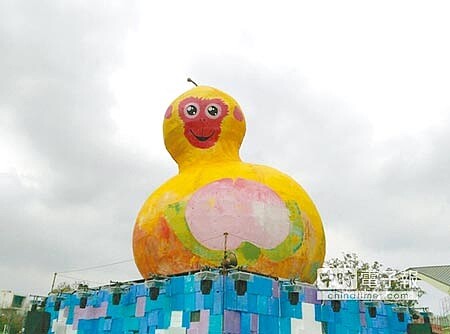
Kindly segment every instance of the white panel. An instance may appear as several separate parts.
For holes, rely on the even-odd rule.
[[[182,320],[183,312],[181,311],[172,311],[170,325],[170,327],[182,327]]]
[[[66,325],[61,323],[56,323],[54,333],[57,334],[66,334]]]
[[[169,327],[167,334],[186,334],[186,328],[176,327],[171,327],[170,329]]]
[[[52,322],[52,332],[56,332],[55,331],[57,324],[57,319],[54,319]]]
[[[292,318],[291,319],[291,333],[294,334],[303,334],[304,332],[304,323],[302,319]]]
[[[58,323],[61,323],[66,324],[67,320],[68,307],[65,308],[61,309],[58,312]]]
[[[170,327],[167,329],[157,329],[155,330],[155,334],[186,334],[186,328],[176,327]]]
[[[77,334],[78,332],[78,331],[73,329],[72,325],[67,325],[66,332],[66,334]]]
[[[302,312],[304,324],[304,332],[302,333],[309,334],[322,334],[322,323],[315,320],[315,306],[314,304],[302,303]]]

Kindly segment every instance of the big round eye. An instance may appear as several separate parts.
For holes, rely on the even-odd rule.
[[[185,115],[189,118],[195,118],[198,112],[198,107],[196,105],[192,104],[187,104],[189,105],[185,106],[184,111]]]
[[[206,114],[209,118],[213,119],[217,119],[220,115],[221,114],[221,110],[220,106],[219,106],[215,104],[211,104],[207,106],[206,110]]]

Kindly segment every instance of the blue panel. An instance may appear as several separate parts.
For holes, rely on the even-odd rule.
[[[128,302],[130,303],[134,303],[132,304],[136,303],[136,289],[129,289],[127,294],[128,296]]]
[[[327,323],[327,334],[344,334],[342,333],[338,333],[336,329],[336,325],[333,321],[333,323]]]
[[[359,328],[360,326],[360,317],[359,312],[357,313],[350,312],[342,308],[340,313],[339,311],[340,317],[341,322],[342,320],[342,324],[346,326],[347,328],[352,329]]]
[[[87,321],[88,320],[80,319],[78,322],[78,331],[82,331],[80,332],[86,331],[88,330]]]
[[[178,276],[174,277],[171,277],[170,280],[170,294],[174,295],[175,294],[183,294],[184,292],[184,277],[182,276]]]
[[[140,323],[139,324],[139,334],[147,334],[148,332],[148,320],[144,317],[143,317],[139,319]]]
[[[138,331],[140,326],[138,318],[130,317],[128,317],[124,319],[124,330],[127,331]]]
[[[237,296],[234,290],[232,290],[228,289],[225,293],[225,307],[226,309],[235,310],[237,306]]]
[[[264,295],[257,295],[257,313],[262,314],[268,314],[268,297]]]
[[[214,302],[214,298],[215,294],[213,289],[209,295],[203,295],[203,299],[204,309],[213,309]],[[216,292],[219,294],[220,294],[220,292]]]
[[[201,292],[201,282],[199,281],[194,281],[194,291],[197,292]],[[212,290],[213,292],[213,287]]]
[[[112,305],[112,303],[109,303],[107,309],[107,314],[113,318],[119,318],[123,317],[122,310],[123,306],[121,305]]]
[[[254,275],[253,280],[253,281],[248,283],[248,292],[251,293],[257,294],[259,295],[272,296],[272,279],[265,277]]]
[[[279,306],[279,299],[271,296],[271,297],[268,298],[268,314],[274,316],[279,316],[279,311],[280,313]]]
[[[169,318],[171,314],[172,313],[161,311],[159,312],[158,313],[158,319],[157,328],[168,328],[168,327],[170,323],[170,319],[166,326],[166,313],[169,313]]]
[[[167,310],[162,310],[164,311],[159,312],[158,321],[158,328],[168,328],[170,325],[171,316],[171,312]]]
[[[104,325],[103,329],[106,331],[107,331],[111,330],[112,326],[112,319],[110,318],[105,318]]]
[[[213,305],[212,312],[214,314],[221,314],[223,311],[222,304],[223,302],[222,297],[222,293],[220,292],[215,292],[214,295]]]
[[[289,318],[282,317],[279,322],[280,328],[280,333],[291,333],[291,318]]]
[[[184,310],[188,311],[192,311],[196,309],[195,306],[195,294],[193,293],[189,293],[184,296]]]
[[[346,312],[355,313],[355,314],[360,312],[359,309],[359,301],[349,300],[345,300],[347,301],[341,301],[341,309],[345,310]]]
[[[190,318],[191,312],[189,311],[184,311],[182,315],[182,327],[184,327],[189,328],[190,326]]]
[[[248,312],[253,313],[258,313],[257,302],[257,295],[255,294],[247,293],[248,303],[247,301]]]
[[[259,318],[259,333],[262,334],[271,334],[278,333],[279,331],[279,324],[278,319],[279,318],[266,315],[260,315]]]
[[[388,323],[387,316],[383,315],[378,316],[377,314],[378,323],[378,327],[381,328],[386,328],[388,327]]]
[[[74,306],[70,306],[69,309],[69,311],[67,320],[66,324],[73,324],[74,316]]]
[[[234,292],[234,286],[235,282],[234,280],[229,278],[228,276],[225,283],[226,289],[224,290],[228,291],[229,290],[233,290]],[[248,286],[247,287],[248,289]]]
[[[194,275],[187,275],[189,276],[185,276],[184,283],[184,293],[194,293],[195,291],[195,284]]]
[[[100,290],[98,293],[97,297],[100,303],[100,304],[105,301],[109,301],[109,294],[104,290]]]
[[[318,321],[322,321],[321,306],[321,304],[316,304],[314,305],[315,307],[315,320]],[[359,317],[359,312],[358,315]]]
[[[160,294],[157,300],[153,301],[147,296],[148,290],[143,283],[132,286],[128,292],[122,295],[121,305],[114,306],[111,302],[111,294],[105,290],[101,290],[92,295],[88,300],[88,306],[99,307],[102,302],[108,302],[107,311],[108,317],[96,319],[80,319],[78,326],[80,334],[89,333],[98,333],[107,334],[139,332],[140,334],[155,333],[156,328],[165,329],[169,327],[172,309],[183,311],[182,323],[183,327],[190,327],[190,311],[206,309],[210,310],[209,321],[210,327],[209,332],[219,334],[223,329],[223,303],[225,299],[226,310],[237,311],[236,315],[241,321],[231,323],[236,325],[228,328],[233,332],[249,333],[256,324],[255,320],[258,319],[259,333],[291,333],[291,318],[301,318],[302,304],[291,305],[288,299],[286,291],[280,291],[280,298],[273,297],[272,290],[278,283],[270,278],[254,275],[253,280],[248,282],[247,291],[243,296],[237,296],[234,286],[234,281],[228,277],[221,276],[219,280],[213,282],[213,289],[209,295],[202,295],[200,291],[200,282],[195,280],[193,275],[172,278],[169,284],[160,290]],[[411,321],[410,316],[406,311],[404,322],[399,321],[397,315],[393,310],[394,304],[377,303],[377,315],[374,319],[369,316],[367,307],[364,303],[356,301],[341,301],[341,312],[333,312],[329,302],[314,305],[314,316],[316,320],[324,322],[325,329],[328,334],[400,334],[406,332],[407,324]],[[79,305],[79,298],[74,294],[67,294],[62,302],[61,310],[68,306],[68,315],[67,324],[72,326],[74,318],[74,308]],[[145,315],[140,318],[135,318],[136,296],[146,296]],[[47,298],[46,309],[50,314],[52,321],[58,317],[58,312],[53,311],[54,301],[54,296]],[[228,289],[224,299],[223,290],[223,280],[226,280]],[[361,318],[363,323],[367,323],[367,327],[361,327]],[[307,298],[301,294],[301,299]]]
[[[348,331],[347,327],[342,324],[336,323],[333,325],[335,326],[336,334],[347,334],[348,332]]]
[[[222,332],[222,321],[223,319],[221,314],[219,315],[210,315],[209,322],[209,332],[207,333],[214,334],[221,334]]]
[[[301,302],[296,305],[292,305],[287,301],[283,301],[285,302],[281,302],[280,313],[281,317],[297,318],[301,318],[302,316],[302,311]]]
[[[126,293],[122,294],[120,302],[121,305],[126,305],[130,304],[131,300],[130,299],[130,295],[129,293]]]
[[[148,295],[148,290],[144,284],[141,284],[133,287],[136,288],[136,295],[137,297],[141,296],[145,296]]]
[[[241,315],[241,333],[250,333],[251,325],[251,314],[244,312],[242,312]]]
[[[248,308],[249,295],[248,291],[245,295],[236,297],[236,310],[247,312],[248,312],[249,306]]]
[[[185,296],[182,294],[174,294],[176,295],[172,295],[171,300],[172,298],[172,309],[175,310],[183,310],[185,307]]]
[[[152,310],[159,309],[167,309],[171,306],[170,299],[167,295],[162,295],[160,294],[157,299],[158,300],[152,300],[148,297],[147,296],[146,302],[146,306],[145,311],[148,312]]]
[[[112,319],[111,332],[113,334],[121,334],[123,333],[124,321],[123,319]]]
[[[98,318],[97,326],[97,330],[99,331],[103,331],[105,323],[105,318],[100,318],[99,320]]]
[[[335,321],[335,314],[331,308],[332,307],[328,304],[323,304],[321,310],[321,321],[330,322],[334,323]]]
[[[224,276],[220,276],[216,281],[213,281],[213,291],[221,291],[223,290]]]
[[[136,309],[136,304],[134,303],[122,307],[123,316],[128,317],[133,317],[135,315]]]
[[[387,315],[386,310],[384,303],[378,303],[377,308],[376,306],[377,310],[377,315],[382,315],[386,316]]]
[[[148,325],[151,326],[156,326],[158,325],[159,313],[161,313],[157,310],[156,310],[149,312],[148,317]]]
[[[195,295],[195,308],[196,310],[200,310],[205,308],[204,303],[204,294],[203,296],[201,292],[196,292]]]

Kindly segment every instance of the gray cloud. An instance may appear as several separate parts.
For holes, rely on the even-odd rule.
[[[133,30],[136,11],[135,2],[103,7],[100,2],[78,3],[30,2],[17,1],[0,5],[0,59],[0,110],[13,124],[13,131],[25,147],[25,152],[35,164],[35,175],[25,176],[13,171],[0,176],[0,288],[47,293],[51,272],[131,258],[131,236],[134,219],[145,198],[174,172],[176,167],[162,147],[148,145],[148,150],[167,158],[158,162],[117,141],[117,130],[109,111],[116,104],[108,82],[111,72],[121,64],[123,43],[128,33]],[[213,85],[228,92],[239,101],[247,118],[248,132],[241,151],[244,160],[272,166],[294,177],[308,191],[322,215],[330,249],[328,256],[338,256],[337,251],[356,251],[369,260],[378,260],[390,266],[399,267],[448,262],[450,255],[448,244],[450,145],[448,121],[429,132],[382,142],[375,142],[372,126],[364,110],[356,110],[339,98],[311,91],[307,81],[294,65],[280,64],[274,68],[264,67],[252,58],[225,54],[199,57],[191,64],[188,73],[201,84]],[[71,274],[98,281],[138,277],[133,262],[95,272]],[[192,43],[192,50],[199,46],[206,47],[203,41],[195,39]],[[172,101],[161,101],[165,106]]]
[[[154,163],[146,156],[142,156],[115,141],[116,129],[109,112],[115,100],[108,88],[111,69],[120,65],[122,43],[128,30],[132,29],[136,9],[133,3],[96,8],[100,4],[91,4],[42,2],[38,3],[15,2],[0,9],[0,42],[4,51],[0,55],[0,71],[2,75],[0,90],[1,109],[14,124],[16,134],[26,145],[26,154],[36,158],[36,175],[30,182],[13,172],[1,176],[2,209],[0,218],[2,222],[0,275],[2,288],[21,290],[25,287],[44,294],[49,282],[37,280],[33,277],[47,277],[52,272],[131,257],[131,235],[134,220],[141,204],[160,180],[168,177],[170,167],[160,163]],[[129,276],[137,275],[132,262],[128,267]]]
[[[242,58],[225,69],[205,59],[194,65],[193,70],[205,83],[224,82],[224,89],[232,93],[241,105],[247,118],[248,130],[242,149],[244,159],[251,162],[267,164],[290,174],[308,191],[318,207],[323,219],[328,242],[336,247],[336,240],[344,237],[349,242],[338,246],[341,251],[355,251],[391,266],[402,268],[406,266],[445,263],[450,257],[448,245],[449,169],[450,171],[448,124],[442,124],[442,128],[409,138],[395,138],[386,142],[375,142],[370,122],[364,117],[364,110],[354,110],[335,97],[312,95],[301,76],[288,69],[283,73],[272,73]],[[357,245],[358,249],[348,249],[349,245]],[[340,256],[333,252],[328,257]]]

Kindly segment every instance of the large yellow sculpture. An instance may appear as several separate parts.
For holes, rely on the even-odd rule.
[[[304,190],[290,177],[270,167],[242,162],[239,156],[239,149],[245,134],[246,124],[241,108],[233,98],[225,93],[212,87],[198,86],[184,93],[173,102],[166,111],[164,122],[164,136],[166,148],[179,166],[179,174],[167,181],[150,196],[141,209],[134,228],[133,242],[134,256],[138,269],[144,277],[154,274],[167,275],[196,270],[204,266],[219,266],[224,256],[225,236],[227,249],[235,253],[239,265],[244,265],[249,270],[272,276],[287,278],[298,278],[306,282],[313,282],[316,277],[316,269],[322,265],[325,252],[325,239],[320,217],[313,203]]]

